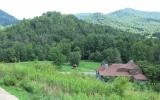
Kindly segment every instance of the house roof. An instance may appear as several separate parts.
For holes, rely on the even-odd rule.
[[[106,68],[104,66],[100,66],[97,70],[98,71],[104,71]]]
[[[139,80],[148,80],[146,76],[142,74],[135,74],[137,75],[133,75],[134,79]]]
[[[120,72],[116,71],[120,68],[123,68],[121,67],[125,65],[126,64],[112,64],[111,66],[107,68],[103,67],[103,70],[99,70],[100,75],[107,76],[129,76],[128,72]],[[104,70],[104,68],[105,68],[105,69]]]
[[[100,75],[105,76],[132,76],[134,79],[139,80],[147,80],[147,77],[141,73],[138,73],[134,74],[134,75],[129,72],[129,70],[135,69],[139,70],[139,69],[138,65],[134,64],[136,63],[130,62],[126,64],[112,64],[112,65],[108,67],[104,67],[104,66],[98,68],[97,71],[98,71]]]

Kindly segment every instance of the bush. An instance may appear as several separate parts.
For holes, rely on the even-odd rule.
[[[27,81],[22,81],[20,84],[20,86],[28,92],[33,93],[37,92],[36,91],[36,89],[34,85],[31,81],[25,80]]]
[[[152,89],[157,92],[160,92],[160,83],[153,83],[155,84],[151,84]]]
[[[16,79],[16,80],[20,81],[24,79],[25,75],[25,73],[23,72],[16,72],[18,73],[14,72],[14,74],[13,74]]]
[[[129,80],[128,82],[128,78],[124,77],[117,77],[117,79],[116,77],[112,83],[113,86],[112,89],[114,93],[120,96],[124,96],[124,93],[127,88]]]
[[[14,76],[10,76],[6,75],[8,76],[4,76],[3,81],[6,86],[15,86],[17,81],[15,77]]]
[[[62,65],[66,60],[66,56],[61,53],[57,54],[53,62],[57,65]]]

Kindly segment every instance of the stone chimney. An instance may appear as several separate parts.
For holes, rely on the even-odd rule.
[[[127,63],[130,64],[134,64],[134,62],[135,61],[131,60]]]
[[[104,64],[103,67],[105,67],[106,70],[108,68],[108,64]]]

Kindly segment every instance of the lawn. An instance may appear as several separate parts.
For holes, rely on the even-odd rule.
[[[95,72],[96,70],[100,65],[101,64],[97,62],[85,61],[81,61],[79,65],[76,70],[77,70],[81,72]],[[73,70],[71,65],[69,63],[65,63],[67,64],[62,65],[62,71],[67,72],[71,71],[72,70]]]
[[[0,63],[0,66],[14,67],[18,67],[23,66],[24,67],[33,66],[38,63],[40,65],[45,67],[46,65],[49,66],[54,66],[51,61],[28,61],[30,62],[26,62],[14,63]],[[82,72],[95,72],[96,70],[100,65],[100,63],[96,62],[87,61],[81,60],[79,65],[76,69],[77,71]],[[59,71],[65,72],[69,72],[73,70],[71,65],[68,63],[64,63],[66,64],[61,65],[62,67]]]

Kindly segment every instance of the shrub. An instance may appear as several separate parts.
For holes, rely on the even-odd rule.
[[[117,77],[117,79],[116,77],[112,83],[113,87],[112,88],[113,92],[120,96],[124,96],[124,93],[127,88],[128,84],[128,78],[124,77]]]
[[[66,59],[66,56],[61,53],[59,53],[54,57],[56,58],[52,61],[57,65],[63,65],[61,64],[65,63]]]
[[[24,79],[25,75],[25,73],[21,72],[16,72],[18,73],[14,73],[14,75],[17,81],[18,79],[19,81]]]
[[[20,86],[28,92],[33,93],[37,92],[36,91],[36,89],[34,85],[31,81],[25,80],[26,81],[22,81],[20,84]]]
[[[6,86],[15,86],[17,81],[15,77],[14,76],[10,76],[6,75],[8,76],[4,76],[3,81]]]
[[[160,83],[153,83],[155,84],[151,84],[152,89],[157,92],[160,92]]]

